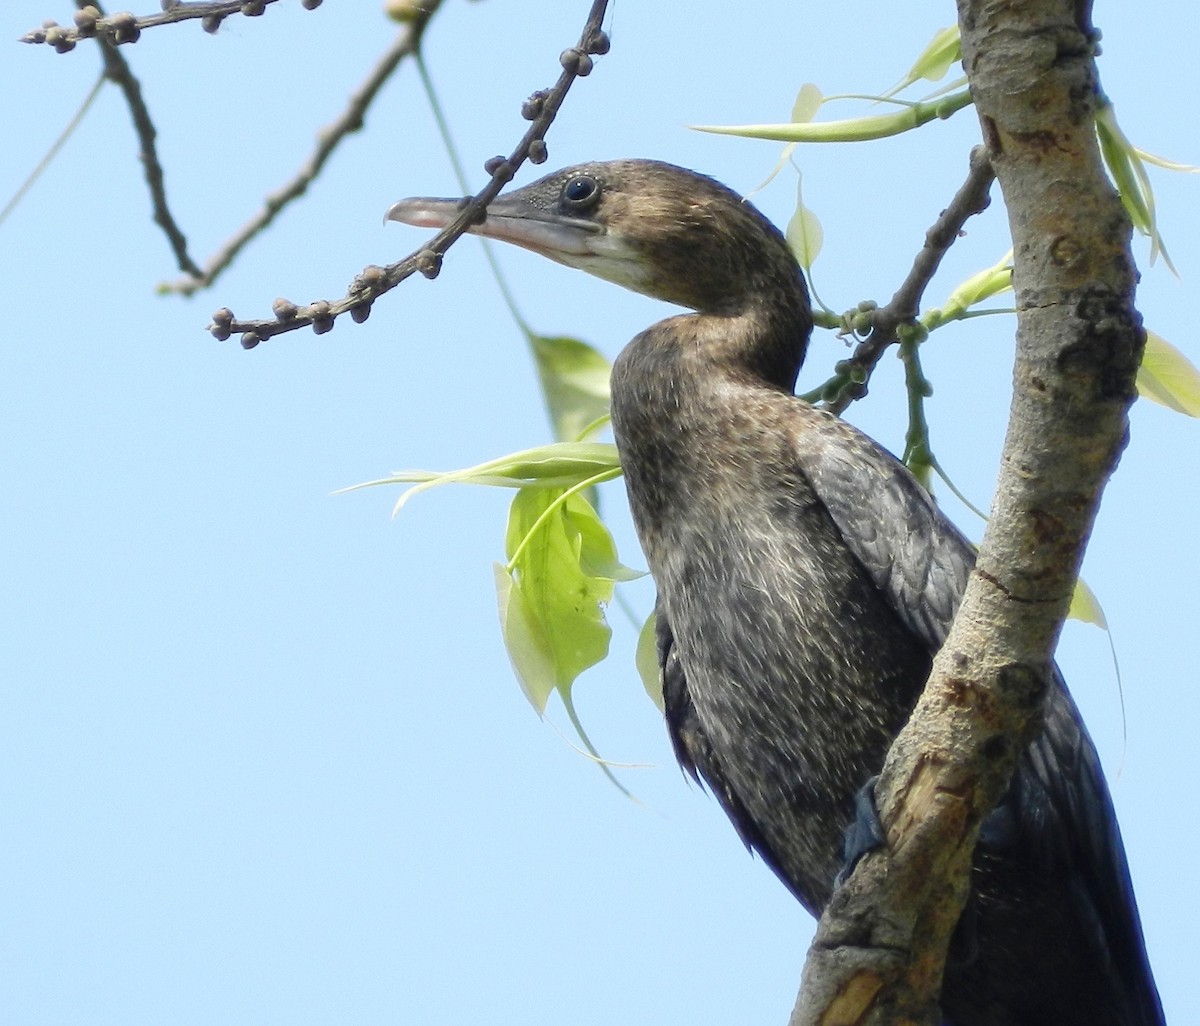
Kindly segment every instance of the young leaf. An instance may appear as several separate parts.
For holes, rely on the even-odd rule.
[[[639,634],[635,655],[635,662],[645,690],[661,712],[664,708],[661,673],[659,664],[655,631],[656,615],[652,612],[645,622]]]
[[[921,317],[921,323],[930,331],[948,322],[964,317],[971,308],[986,299],[1012,288],[1012,254],[1011,249],[998,263],[971,276],[953,290],[941,307],[928,309]]]
[[[1136,380],[1139,395],[1181,413],[1200,418],[1200,371],[1176,348],[1154,332],[1148,331],[1143,358]]]
[[[1067,617],[1097,626],[1108,632],[1108,625],[1104,612],[1091,588],[1081,579],[1077,579]]]
[[[1164,169],[1181,173],[1192,174],[1200,173],[1200,166],[1180,163],[1148,152],[1135,146],[1133,151],[1145,162]]]
[[[632,569],[621,563],[611,534],[594,509],[587,503],[573,503],[568,501],[565,508],[565,514],[572,528],[578,532],[579,544],[579,566],[589,576],[615,582],[626,582],[646,577],[646,572]]]
[[[803,204],[801,177],[798,173],[797,180],[797,200],[796,209],[786,229],[786,239],[793,254],[802,268],[809,271],[820,252],[823,242],[823,230],[819,220],[813,212]]]
[[[559,441],[570,442],[580,440],[588,427],[607,416],[609,407],[609,378],[611,370],[609,362],[594,348],[575,338],[544,336],[530,333],[528,337],[536,362],[545,399],[555,436]]]
[[[380,485],[416,484],[401,495],[394,508],[396,514],[412,496],[431,488],[453,483],[519,488],[534,487],[562,489],[576,485],[583,481],[606,480],[620,475],[620,463],[616,448],[612,443],[572,442],[568,443],[554,443],[525,450],[461,470],[445,472],[418,470],[399,471],[386,478],[363,483],[339,490],[337,494]]]
[[[518,583],[503,564],[495,563],[494,570],[502,638],[515,674],[527,698],[540,715],[556,685],[556,675],[551,648]]]
[[[945,119],[971,103],[970,91],[965,89],[935,100],[914,103],[895,113],[836,121],[732,126],[692,126],[695,130],[717,134],[791,142],[844,142],[873,140],[903,133],[937,119]]]
[[[884,95],[888,97],[893,96],[917,81],[923,79],[932,82],[941,80],[954,63],[961,60],[961,42],[959,28],[955,25],[938,30],[918,57],[908,73],[901,81]]]
[[[1178,276],[1177,272],[1167,252],[1157,225],[1154,194],[1142,157],[1123,132],[1117,122],[1113,105],[1104,98],[1097,111],[1095,124],[1102,155],[1117,188],[1122,202],[1135,228],[1151,239],[1151,265],[1160,253],[1168,268]]]
[[[814,83],[804,83],[798,93],[792,109],[792,121],[796,123],[811,122],[825,99],[821,91]]]
[[[524,690],[540,713],[551,691],[557,689],[567,697],[578,674],[607,656],[611,631],[604,617],[604,606],[612,598],[613,579],[593,575],[583,563],[584,537],[579,524],[587,525],[589,552],[612,551],[611,564],[617,565],[609,537],[606,544],[596,536],[605,531],[589,504],[579,495],[543,488],[524,488],[517,492],[511,507],[506,540],[509,563],[503,575],[512,583],[497,581],[506,643]]]

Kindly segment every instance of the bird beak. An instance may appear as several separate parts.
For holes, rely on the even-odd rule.
[[[584,271],[636,291],[648,291],[648,267],[624,239],[593,219],[573,217],[558,212],[549,205],[544,180],[495,199],[488,207],[484,221],[467,229],[472,234],[516,245],[564,265]],[[412,198],[399,201],[388,209],[385,219],[421,227],[438,229],[445,228],[459,215],[467,199]]]
[[[484,222],[469,227],[472,234],[513,244],[573,267],[581,267],[588,257],[596,255],[601,248],[595,245],[604,230],[592,221],[564,216],[540,208],[529,202],[519,190],[507,196],[498,198],[489,205]],[[439,229],[448,226],[461,211],[467,200],[417,197],[399,201],[388,209],[384,219],[421,227]]]

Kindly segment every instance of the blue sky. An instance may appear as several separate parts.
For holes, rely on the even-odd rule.
[[[78,132],[0,232],[3,601],[0,808],[3,812],[0,1019],[20,1024],[281,1023],[784,1023],[791,1006],[812,922],[738,842],[715,803],[683,781],[632,667],[633,630],[615,608],[613,657],[576,687],[580,715],[640,801],[629,802],[571,747],[560,707],[539,721],[517,688],[498,638],[490,564],[501,555],[507,495],[447,488],[416,499],[393,521],[391,492],[331,493],[398,468],[456,468],[548,439],[532,366],[473,239],[454,249],[438,281],[413,280],[377,304],[367,324],[284,336],[249,353],[204,333],[214,307],[265,316],[274,297],[335,298],[362,265],[396,260],[424,236],[381,219],[396,198],[458,192],[412,68],[404,69],[313,188],[207,293],[191,300],[155,296],[154,284],[177,273],[150,215],[128,117],[116,89],[106,89]],[[1183,808],[1196,722],[1196,422],[1140,402],[1084,568],[1110,619],[1124,683],[1124,723],[1107,639],[1098,629],[1069,624],[1059,656],[1110,772],[1163,1000],[1175,1023],[1195,1019],[1196,817]],[[686,124],[785,121],[800,83],[814,80],[826,93],[882,91],[898,79],[953,5],[925,22],[873,0],[742,5],[696,0],[685,19],[659,5],[615,4],[612,51],[574,91],[549,137],[550,165],[641,155],[697,167],[749,192],[775,164],[778,146],[695,134]],[[195,24],[154,31],[126,51],[156,119],[172,205],[197,254],[205,256],[293,171],[394,31],[372,5],[327,4],[310,14],[291,1],[207,37]],[[816,286],[834,307],[888,297],[962,175],[978,126],[969,110],[911,136],[860,147],[801,151],[806,197],[827,231]],[[558,52],[576,38],[587,4],[448,3],[427,38],[427,58],[469,168],[514,144],[523,97],[554,80]],[[1150,151],[1200,164],[1189,4],[1101,8],[1103,81],[1128,135]],[[981,505],[990,495],[1007,410],[1012,321],[999,318],[937,333],[924,350],[934,448],[961,488]],[[0,22],[0,109],[6,129],[0,200],[11,194],[69,119],[98,72],[88,46],[66,56],[10,42],[46,17],[69,20],[70,4],[9,0]],[[500,254],[522,312],[538,331],[584,336],[608,355],[669,308],[521,253]],[[1163,229],[1182,282],[1139,252],[1146,323],[1199,360],[1189,302],[1200,274],[1200,179],[1155,173]],[[936,303],[966,275],[999,259],[1007,245],[999,202],[959,242],[927,298]],[[899,363],[887,358],[870,398],[849,416],[890,448],[903,445]],[[755,199],[781,225],[792,213],[795,179],[785,174]],[[828,332],[815,340],[803,384],[819,382],[844,349]],[[641,563],[617,487],[605,495],[626,562]],[[645,612],[651,592],[641,585],[630,600]],[[979,523],[947,504],[973,537]]]

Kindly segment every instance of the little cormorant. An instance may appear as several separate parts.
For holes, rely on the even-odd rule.
[[[740,834],[814,916],[827,904],[842,863],[842,835],[855,815],[855,793],[879,771],[889,746],[911,712],[963,594],[975,552],[897,459],[848,423],[793,396],[812,323],[807,287],[782,235],[751,205],[711,178],[660,162],[623,160],[569,167],[494,201],[474,233],[508,242],[695,312],[657,322],[626,345],[612,371],[612,421],[635,525],[659,592],[657,636],[668,728],[681,765],[707,782]],[[1163,1026],[1162,1011],[1149,966],[1122,843],[1097,754],[1057,669],[1047,685],[1043,727],[1022,754],[1006,797],[985,823],[973,862],[970,939],[947,963],[941,1003],[953,1026]],[[461,207],[458,200],[408,199],[389,209],[390,220],[443,228]]]

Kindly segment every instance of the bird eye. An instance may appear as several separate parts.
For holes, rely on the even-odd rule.
[[[577,176],[567,181],[562,190],[562,199],[563,205],[575,211],[580,212],[589,209],[597,202],[600,195],[600,183],[595,179],[588,176]]]

